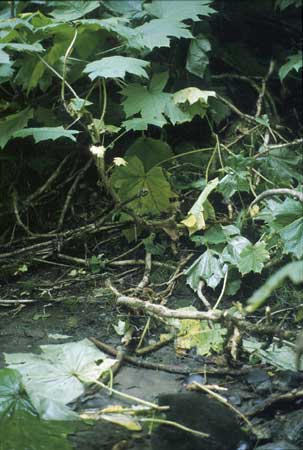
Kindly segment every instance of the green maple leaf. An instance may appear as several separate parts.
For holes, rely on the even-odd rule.
[[[125,201],[141,193],[146,193],[140,198],[136,199],[127,205],[139,215],[157,215],[162,212],[169,210],[171,206],[170,199],[173,195],[170,185],[165,176],[161,167],[153,167],[151,170],[145,171],[144,166],[140,159],[135,156],[128,160],[128,165],[123,167],[116,167],[112,178],[112,182],[121,200]]]
[[[185,1],[173,0],[168,1],[158,0],[154,0],[152,3],[144,5],[144,9],[147,10],[150,15],[160,18],[166,18],[172,20],[177,20],[182,21],[186,19],[190,19],[194,21],[198,21],[200,20],[199,16],[208,16],[216,11],[208,6],[213,0],[189,0]]]
[[[99,60],[94,61],[86,65],[83,72],[88,73],[90,78],[93,80],[98,77],[111,78],[125,78],[127,72],[138,76],[148,78],[147,73],[144,68],[148,66],[149,62],[134,58],[119,56],[113,56],[111,57],[106,57]]]
[[[284,245],[284,253],[291,253],[295,255],[300,260],[303,256],[303,221],[302,216],[296,220],[292,222],[281,230],[279,233],[283,241]]]
[[[185,274],[187,277],[187,284],[196,292],[200,283],[201,279],[205,281],[208,286],[214,289],[220,282],[224,277],[226,270],[226,266],[223,262],[222,259],[218,253],[212,250],[208,249],[186,270]]]
[[[56,1],[54,6],[58,7],[49,14],[59,20],[66,21],[70,21],[75,20],[87,14],[96,9],[100,6],[100,1],[93,1],[83,0],[81,1],[78,0],[74,1]]]
[[[30,136],[33,136],[34,140],[36,143],[47,140],[55,140],[64,137],[76,141],[74,135],[80,132],[76,130],[66,130],[61,126],[57,127],[48,127],[32,128],[28,128],[15,132],[13,135],[14,138],[22,138]]]
[[[170,37],[191,39],[193,37],[187,26],[183,23],[176,20],[166,19],[155,19],[140,26],[134,29],[141,34],[141,38],[139,38],[139,42],[142,47],[146,47],[150,50],[156,47],[170,47]]]
[[[123,107],[127,118],[139,113],[145,121],[151,124],[159,124],[159,120],[163,125],[167,122],[164,116],[164,113],[166,105],[170,100],[171,94],[162,92],[168,80],[168,74],[166,73],[155,74],[152,79],[150,84],[148,87],[137,84],[130,84],[121,91],[126,98],[123,102]]]
[[[28,121],[33,117],[33,110],[28,107],[26,109],[14,114],[6,116],[5,118],[0,120],[0,148],[4,148],[7,142],[13,137],[14,133],[23,128],[27,125]]]
[[[269,254],[267,250],[266,251],[266,246],[264,242],[257,242],[254,246],[251,242],[244,248],[240,254],[240,257],[238,263],[238,267],[242,275],[251,272],[255,272],[260,273],[264,267],[264,263],[269,259]]]
[[[298,52],[297,54],[291,55],[287,58],[288,60],[279,70],[279,77],[282,82],[284,79],[288,74],[288,73],[294,69],[298,72],[302,67],[302,52]]]
[[[168,79],[168,74],[164,72],[153,75],[149,86],[145,86],[138,84],[131,84],[121,90],[122,94],[126,97],[122,103],[127,118],[140,113],[141,118],[134,118],[123,123],[126,129],[143,130],[147,129],[148,124],[156,125],[161,127],[169,121],[173,124],[186,122],[192,120],[195,114],[199,114],[203,111],[192,111],[193,104],[183,110],[174,102],[174,95],[163,91]]]

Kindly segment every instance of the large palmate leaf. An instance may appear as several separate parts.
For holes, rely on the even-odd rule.
[[[302,52],[298,52],[297,54],[289,56],[287,59],[289,60],[283,65],[281,67],[279,70],[279,76],[281,81],[285,80],[284,79],[288,74],[288,73],[294,69],[295,69],[298,73],[301,68],[302,70]]]
[[[0,445],[0,449],[37,450],[58,450],[72,450],[72,446],[67,439],[67,434],[74,431],[74,425],[70,423],[55,421],[45,421],[40,419],[35,409],[29,399],[24,388],[21,375],[18,371],[9,368],[0,370],[0,434],[1,438]]]
[[[239,263],[240,259],[241,252],[248,246],[252,243],[246,238],[242,236],[238,235],[234,236],[231,240],[230,238],[228,245],[223,249],[222,256],[223,260],[237,267]]]
[[[150,170],[152,167],[173,156],[173,152],[170,146],[164,141],[151,138],[140,137],[129,147],[125,155],[128,158],[135,156],[139,158],[143,163],[144,167],[146,171]]]
[[[207,250],[184,272],[187,277],[187,284],[196,292],[198,289],[200,281],[202,280],[210,287],[214,289],[220,282],[222,278],[223,279],[227,269],[227,265],[223,261],[220,255],[216,252],[212,250]]]
[[[137,195],[144,194],[139,198],[134,200],[127,205],[139,215],[159,215],[159,213],[167,211],[171,208],[170,199],[174,196],[169,183],[167,180],[161,167],[152,167],[149,171],[145,171],[143,163],[135,156],[128,159],[128,165],[124,167],[117,167],[113,173],[112,182],[121,200],[125,201]]]
[[[273,343],[264,350],[264,343],[255,339],[251,338],[252,339],[243,339],[243,347],[245,351],[251,354],[256,358],[256,357],[264,364],[269,364],[281,370],[286,371],[291,371],[296,372],[296,355],[294,347],[286,344],[282,345],[277,345],[277,343]]]
[[[191,73],[201,78],[203,78],[206,70],[209,64],[209,59],[207,54],[211,49],[211,45],[208,39],[201,35],[200,36],[192,40],[189,47],[187,57],[186,65],[186,69]]]
[[[116,13],[125,17],[134,18],[141,18],[142,16],[142,2],[137,0],[107,0],[106,3],[106,7],[110,9]]]
[[[6,48],[9,50],[20,52],[38,53],[44,51],[43,47],[38,43],[30,44],[10,43],[1,43],[0,46],[0,51],[2,48]]]
[[[50,15],[59,20],[66,21],[70,21],[75,20],[87,14],[96,9],[100,6],[100,1],[95,1],[81,0],[71,1],[69,0],[68,2],[64,1],[58,1],[54,2],[56,8],[50,12]]]
[[[30,44],[8,43],[0,43],[0,64],[6,64],[10,63],[10,57],[8,53],[7,53],[3,50],[4,48],[8,50],[20,52],[35,53],[39,53],[44,51],[43,47],[38,43]]]
[[[237,265],[242,275],[251,272],[260,273],[264,267],[264,263],[269,260],[269,254],[267,250],[266,251],[266,246],[264,242],[258,242],[254,245],[250,243],[241,251],[239,260]]]
[[[272,232],[280,235],[283,245],[283,252],[286,254],[292,253],[298,259],[302,258],[303,254],[303,206],[299,201],[289,198],[280,203],[274,200],[267,200],[267,207],[262,210],[259,216],[262,219],[268,224]]]
[[[0,47],[0,64],[6,64],[10,63],[10,58],[8,54]]]
[[[151,50],[156,47],[170,47],[170,37],[191,39],[193,37],[187,26],[184,23],[169,19],[155,19],[147,22],[140,26],[135,28],[135,29],[141,36],[138,41],[141,47],[145,47]]]
[[[30,119],[33,117],[33,110],[29,107],[19,112],[11,115],[6,116],[5,118],[0,120],[0,148],[4,148],[6,144],[13,136],[15,132],[25,127]]]
[[[185,1],[173,0],[166,1],[160,0],[155,0],[151,3],[146,3],[143,8],[151,15],[155,17],[162,18],[166,18],[172,20],[177,20],[182,21],[186,19],[190,19],[194,21],[199,21],[201,16],[208,16],[216,11],[208,6],[212,3],[212,0],[189,0]]]
[[[0,84],[5,82],[9,80],[13,75],[14,71],[12,67],[12,63],[9,62],[9,63],[2,64],[1,61],[1,50],[0,53]]]
[[[85,339],[79,342],[56,345],[47,345],[41,346],[42,353],[39,355],[28,353],[5,354],[5,359],[10,368],[17,369],[22,375],[23,383],[31,401],[42,418],[52,420],[67,420],[74,419],[78,416],[69,408],[66,405],[80,396],[84,391],[83,383],[91,383],[97,380],[103,372],[107,371],[114,364],[115,360],[107,358],[89,340]],[[97,364],[98,360],[102,360],[101,364]]]
[[[75,135],[80,132],[76,130],[66,130],[61,126],[58,127],[50,127],[30,128],[26,128],[18,131],[13,134],[13,138],[22,138],[32,136],[36,143],[47,140],[56,140],[60,138],[67,138],[73,140],[71,141],[76,141]]]
[[[168,75],[166,72],[154,75],[149,86],[148,87],[137,84],[131,84],[121,90],[122,94],[127,98],[123,102],[123,106],[125,113],[128,118],[136,114],[140,113],[143,120],[150,124],[159,123],[163,125],[167,122],[164,113],[166,105],[170,100],[170,94],[162,92],[162,91],[166,84],[168,79]]]
[[[0,21],[0,30],[7,29],[11,30],[25,28],[31,31],[32,29],[33,31],[33,27],[29,21],[24,19],[14,18],[13,21],[10,17],[10,19],[4,19]]]
[[[171,94],[163,91],[168,79],[168,74],[165,72],[154,74],[148,87],[138,84],[131,84],[121,90],[122,94],[126,97],[122,104],[127,118],[139,113],[142,117],[122,122],[127,129],[146,129],[146,125],[150,124],[158,126],[163,126],[169,121],[173,124],[191,121],[196,114],[203,116],[207,107],[206,100],[209,95],[213,95],[212,91],[202,91],[196,88],[190,88]],[[195,103],[190,105],[188,98]],[[189,95],[195,93],[195,97]]]
[[[283,241],[284,245],[283,252],[287,254],[291,253],[298,259],[303,258],[303,218],[300,217],[282,229],[279,233]]]
[[[294,179],[298,181],[302,181],[303,177],[302,171],[300,169],[303,163],[301,151],[296,153],[293,149],[283,148],[281,149],[274,149],[264,156],[258,157],[260,168],[265,175],[273,179],[279,180],[279,184],[281,187],[281,181],[283,181],[287,187],[289,186],[290,180]]]
[[[133,74],[142,77],[148,78],[147,72],[145,71],[145,67],[149,66],[149,62],[134,58],[127,57],[121,56],[113,56],[111,57],[106,57],[96,61],[87,64],[83,72],[88,73],[90,78],[93,80],[98,77],[111,78],[124,78],[127,73]]]
[[[250,190],[249,181],[248,176],[249,178],[249,172],[245,170],[240,171],[236,171],[230,170],[230,172],[221,179],[218,187],[218,191],[222,193],[225,198],[229,198],[233,196],[237,192],[249,192]]]

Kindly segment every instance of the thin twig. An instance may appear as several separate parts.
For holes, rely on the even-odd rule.
[[[270,63],[268,71],[264,78],[262,80],[262,84],[261,89],[259,93],[259,96],[257,100],[256,107],[256,111],[255,118],[258,118],[261,114],[262,107],[262,103],[266,90],[266,85],[268,80],[273,72],[275,66],[275,62],[272,60]]]
[[[79,172],[75,178],[69,190],[63,207],[59,218],[58,223],[56,230],[56,232],[60,230],[62,227],[66,213],[71,201],[73,195],[80,181],[83,177],[84,175],[91,165],[93,161],[92,159],[89,159],[85,165]]]
[[[227,267],[226,272],[224,278],[222,289],[220,294],[213,308],[213,310],[216,310],[218,307],[224,295],[224,294],[226,287],[228,275],[228,269]]]

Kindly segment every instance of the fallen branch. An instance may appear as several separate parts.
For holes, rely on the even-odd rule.
[[[298,200],[302,203],[303,203],[303,193],[294,189],[283,188],[280,188],[276,189],[270,189],[263,192],[254,199],[249,208],[250,208],[260,201],[267,197],[271,197],[279,195],[283,195],[290,196]]]

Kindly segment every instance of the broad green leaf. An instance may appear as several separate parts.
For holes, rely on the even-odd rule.
[[[287,59],[288,59],[287,63],[286,63],[280,67],[279,72],[279,77],[281,81],[281,83],[291,70],[295,69],[297,73],[301,69],[303,64],[302,61],[302,56],[303,58],[302,52],[298,52],[297,54],[289,56]]]
[[[278,233],[282,239],[283,247],[283,253],[296,255],[294,256],[299,259],[303,256],[303,207],[301,203],[291,198],[287,198],[281,203],[274,200],[268,200],[266,208],[264,208],[258,216],[258,218],[264,220],[269,226],[273,233]]]
[[[302,216],[291,223],[282,229],[281,229],[279,233],[283,241],[284,247],[283,252],[287,254],[291,253],[298,259],[303,259],[303,220]],[[303,209],[301,212],[303,213]]]
[[[261,171],[271,179],[274,177],[278,180],[281,187],[281,180],[285,181],[285,185],[289,186],[290,180],[294,179],[298,181],[302,181],[303,175],[299,168],[301,167],[303,162],[302,157],[302,153],[297,154],[293,149],[274,149],[264,156],[260,155],[259,162]]]
[[[150,170],[152,167],[173,156],[172,148],[164,141],[151,138],[140,137],[129,147],[125,154],[126,157],[129,158],[135,156],[139,158],[143,163],[144,167],[146,171]]]
[[[122,103],[126,116],[130,117],[136,114],[141,114],[141,118],[136,118],[132,121],[128,120],[123,123],[127,129],[146,129],[148,124],[156,125],[161,127],[167,123],[168,118],[172,124],[181,123],[192,120],[195,115],[187,111],[183,111],[173,102],[173,94],[162,92],[165,86],[169,75],[164,71],[163,73],[154,74],[148,87],[138,84],[131,84],[121,90],[122,94],[127,98]]]
[[[121,90],[122,94],[127,98],[122,103],[127,118],[139,113],[141,114],[142,119],[151,124],[155,122],[165,124],[166,122],[164,115],[166,104],[170,101],[171,95],[168,93],[161,92],[166,83],[168,78],[167,72],[165,73],[155,74],[152,79],[149,87],[137,84],[131,84]]]
[[[16,77],[16,82],[21,85],[28,95],[30,91],[38,86],[44,91],[51,85],[53,77],[52,71],[48,70],[45,64],[34,56],[28,56],[18,62],[19,70]],[[64,34],[64,39],[53,45],[42,58],[51,66],[57,70],[59,65],[59,71],[61,74],[61,64],[60,59],[65,53],[67,48],[70,43],[70,39],[66,41],[66,37]]]
[[[141,18],[142,14],[142,4],[141,0],[107,0],[106,2],[106,6],[116,13],[123,16],[124,17],[129,17],[133,19],[136,18]]]
[[[83,383],[91,383],[97,380],[103,372],[107,371],[113,364],[115,360],[107,358],[89,340],[85,339],[79,342],[55,345],[47,345],[41,346],[42,353],[39,355],[28,353],[5,354],[5,359],[10,368],[17,369],[22,375],[23,383],[31,401],[41,417],[45,419],[62,420],[74,419],[77,415],[69,408],[66,405],[80,396],[84,391]],[[101,364],[97,364],[98,360],[103,360]]]
[[[248,306],[246,307],[246,311],[249,313],[256,311],[259,307],[263,305],[266,299],[272,294],[274,290],[281,286],[285,279],[285,278],[289,278],[292,282],[296,284],[303,283],[303,262],[301,259],[300,261],[292,262],[287,264],[272,275],[268,278],[266,282],[257,290],[253,294],[247,301]]]
[[[209,244],[216,245],[228,242],[227,241],[227,238],[222,229],[222,225],[214,225],[207,229],[203,236],[197,236],[192,238],[193,242],[198,242],[196,243],[207,245]]]
[[[224,176],[220,181],[218,188],[218,191],[222,193],[225,198],[229,198],[233,196],[237,192],[250,192],[250,188],[248,179],[249,173],[244,170],[240,171],[233,171]]]
[[[92,40],[94,37],[93,33],[95,33],[95,38],[100,45],[100,34],[96,33],[96,31],[101,30],[105,30],[113,32],[118,35],[118,37],[123,39],[128,47],[137,49],[141,51],[141,47],[139,42],[140,36],[138,32],[134,29],[127,25],[127,21],[124,19],[116,17],[112,17],[105,19],[82,19],[76,22],[84,26],[79,28],[79,30],[83,34],[83,38],[81,47],[83,48],[82,55],[84,54],[85,50],[85,45],[92,44],[87,40]],[[77,51],[79,51],[79,39],[78,37],[76,44]],[[104,33],[104,39],[106,39],[106,35]],[[83,60],[86,57],[82,56]],[[89,31],[89,37],[87,36]]]
[[[264,349],[264,343],[258,341],[254,339],[243,339],[243,347],[246,351],[254,356],[257,356],[263,364],[269,364],[281,370],[290,370],[296,372],[296,355],[293,348],[289,345],[282,345],[275,343],[271,344],[268,348]]]
[[[189,87],[176,92],[173,96],[174,103],[178,104],[187,102],[191,105],[192,105],[197,102],[208,103],[208,98],[211,97],[215,97],[216,93],[213,91],[205,91],[198,89],[200,88],[193,87]]]
[[[242,236],[236,236],[231,239],[230,240],[228,244],[224,249],[222,253],[222,257],[224,261],[229,263],[237,267],[239,263],[240,259],[240,255],[244,249],[248,246],[252,245],[250,241],[246,238]]]
[[[157,47],[170,47],[170,38],[182,38],[189,39],[193,38],[193,37],[187,26],[183,23],[175,20],[165,19],[155,19],[147,22],[140,26],[134,29],[142,36],[139,40],[141,47],[145,47],[151,50]]]
[[[294,221],[302,217],[303,212],[303,208],[302,204],[298,201],[291,198],[287,198],[281,203],[271,202],[272,207],[271,208],[271,213],[276,225],[282,228],[290,224]]]
[[[32,414],[36,414],[34,408],[26,394],[24,387],[23,387],[21,374],[17,371],[9,368],[0,369],[0,430],[1,428],[1,424],[5,414],[12,408],[18,411],[21,410],[26,410]],[[2,432],[0,435],[3,436]]]
[[[25,138],[31,135],[36,143],[43,141],[50,140],[56,140],[60,138],[66,138],[70,139],[76,143],[76,138],[73,136],[80,132],[76,130],[66,130],[61,126],[57,127],[50,127],[30,128],[26,128],[18,131],[13,134],[13,138]]]
[[[79,0],[73,1],[69,0],[68,2],[64,1],[55,1],[55,5],[57,9],[53,9],[49,14],[58,20],[67,21],[72,21],[84,16],[85,15],[96,9],[100,7],[100,2],[98,1]]]
[[[4,49],[0,47],[0,64],[9,64],[10,62],[10,56],[3,50]]]
[[[72,432],[75,427],[69,423],[54,422],[41,420],[38,415],[29,399],[23,386],[21,375],[17,370],[7,369],[0,369],[0,434],[1,438],[0,445],[0,449],[37,450],[58,450],[72,450],[72,446],[67,439],[67,434]]]
[[[0,62],[0,83],[6,82],[8,80],[13,76],[14,71],[12,67],[12,63],[5,63],[3,64]],[[0,59],[1,61],[1,50],[0,52]]]
[[[227,267],[223,262],[220,256],[217,252],[207,249],[185,272],[187,279],[187,284],[196,292],[198,288],[200,281],[202,280],[210,287],[214,289],[220,282],[224,277]]]
[[[152,16],[160,18],[166,18],[166,19],[182,21],[186,19],[190,19],[194,21],[198,21],[202,19],[198,16],[208,16],[215,12],[209,5],[212,3],[212,0],[188,0],[184,1],[174,0],[165,1],[161,0],[154,0],[153,2],[144,4],[144,9]]]
[[[272,127],[271,126],[271,124],[269,118],[267,114],[264,114],[260,117],[256,118],[256,122],[268,128]]]
[[[79,98],[74,98],[69,102],[69,106],[71,109],[73,111],[77,113],[81,113],[86,107],[92,105],[93,103],[85,99],[81,98],[77,97]]]
[[[76,431],[76,427],[74,423],[68,422],[42,420],[36,415],[31,414],[25,411],[13,411],[11,415],[4,417],[3,421],[0,418],[1,449],[10,450],[10,449],[27,450],[73,450],[74,447],[68,438],[68,434],[72,434]]]
[[[44,50],[41,44],[37,43],[31,44],[9,43],[3,43],[5,44],[0,44],[0,50],[2,50],[2,48],[6,48],[9,50],[11,50],[19,52],[23,52],[36,53],[43,52]]]
[[[264,267],[264,263],[269,260],[269,254],[266,248],[266,244],[263,242],[257,242],[255,245],[249,244],[241,251],[239,260],[237,265],[242,275],[246,274],[250,272],[260,273]]]
[[[142,77],[148,78],[147,72],[145,71],[145,67],[149,66],[150,63],[139,59],[121,56],[114,56],[110,57],[106,57],[96,61],[87,64],[83,72],[88,73],[90,78],[93,80],[98,77],[111,78],[124,78],[127,73],[133,74]]]
[[[206,225],[206,220],[204,208],[205,204],[210,193],[217,187],[219,180],[217,177],[208,183],[201,193],[196,201],[187,214],[187,218],[181,221],[187,228],[189,232],[189,236],[198,231],[205,229]]]
[[[33,29],[33,27],[29,21],[27,20],[16,18],[12,18],[14,19],[8,19],[0,20],[0,30],[5,29],[13,29],[26,28],[30,31],[34,30]]]
[[[211,46],[209,40],[201,35],[191,41],[188,51],[187,55],[186,68],[189,72],[203,79],[206,70],[209,64],[209,59],[207,53],[211,51]]]
[[[143,163],[135,156],[128,159],[128,165],[124,167],[122,166],[115,168],[112,179],[113,185],[121,200],[125,201],[137,195],[143,194],[141,198],[136,199],[128,204],[128,207],[135,211],[138,215],[158,215],[162,212],[168,212],[171,208],[170,199],[174,196],[169,183],[164,175],[162,168],[158,167],[153,167],[150,171],[145,171]]]
[[[212,119],[214,120],[215,124],[219,125],[223,120],[230,116],[231,112],[230,108],[221,101],[215,97],[211,97],[209,100],[209,108],[211,115]]]
[[[30,119],[33,117],[33,110],[29,107],[15,114],[9,115],[4,118],[0,120],[0,148],[4,148],[7,142],[13,137],[14,133],[25,127]]]
[[[161,127],[167,123],[166,120],[160,120],[152,119],[152,123],[148,120],[141,118],[135,118],[127,120],[126,120],[122,122],[122,126],[128,131],[132,130],[137,131],[142,131],[147,130],[149,125],[151,124],[155,126]]]

